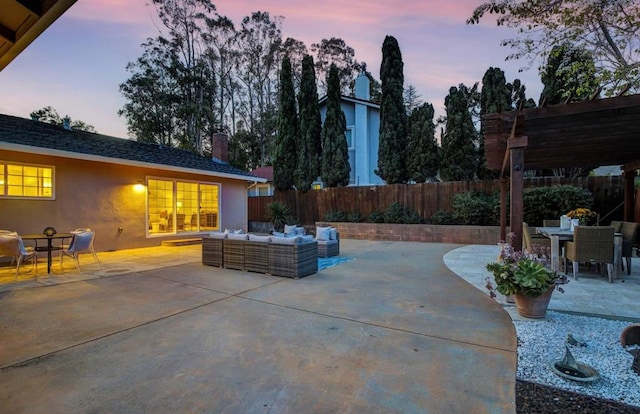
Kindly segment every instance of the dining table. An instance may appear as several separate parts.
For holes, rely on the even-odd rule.
[[[47,251],[47,271],[48,275],[51,271],[52,253],[53,250],[61,250],[62,246],[53,246],[53,240],[62,240],[73,237],[72,233],[58,233],[51,235],[47,235],[42,233],[29,234],[21,235],[22,240],[31,240],[35,242],[34,251]],[[38,245],[38,241],[46,241],[46,245]]]
[[[550,260],[551,270],[558,272],[561,267],[560,261],[562,257],[560,247],[560,241],[573,241],[574,232],[570,228],[552,227],[537,227],[535,232],[549,238],[551,243],[551,256]],[[614,264],[614,277],[619,277],[621,273],[622,255],[622,245],[623,237],[622,233],[615,232],[614,235]]]

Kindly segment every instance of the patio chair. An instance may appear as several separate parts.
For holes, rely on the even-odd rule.
[[[95,232],[91,231],[83,231],[74,233],[68,248],[61,250],[60,259],[60,265],[62,268],[64,256],[68,256],[73,258],[75,262],[77,270],[80,271],[79,260],[79,253],[91,253],[98,264],[100,264],[100,262],[94,247]]]
[[[626,259],[626,266],[627,274],[630,275],[631,271],[631,259],[633,252],[633,248],[637,240],[638,230],[640,227],[639,223],[626,222],[622,222],[620,233],[622,233],[623,240],[622,245],[622,257]],[[622,270],[624,270],[624,260],[622,266]]]
[[[37,274],[37,252],[31,247],[25,247],[21,237],[16,233],[4,233],[0,234],[0,256],[8,256],[12,257],[12,262],[17,259],[16,273],[15,275],[17,280],[19,272],[19,268],[24,261],[29,260],[32,262],[32,269],[35,265],[36,272]]]
[[[523,222],[523,248],[527,253],[532,254],[536,252],[535,246],[537,245],[546,249],[550,249],[551,245],[549,238],[540,234],[533,232],[526,222]]]
[[[565,258],[565,272],[566,270],[566,262],[570,260],[573,264],[573,274],[574,280],[577,280],[577,274],[580,262],[588,262],[603,263],[607,265],[607,270],[609,282],[612,282],[614,254],[614,227],[599,227],[577,226],[574,230],[573,241],[566,242],[564,260]]]

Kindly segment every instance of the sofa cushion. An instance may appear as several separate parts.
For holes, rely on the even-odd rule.
[[[229,233],[228,235],[227,233],[227,238],[231,240],[248,240],[248,235],[246,234],[239,234]]]
[[[286,225],[285,223],[284,229],[284,233],[288,235],[296,235],[296,225]]]
[[[329,231],[329,235],[330,235],[329,239],[332,240],[337,240],[337,229],[331,227]]]
[[[299,238],[298,236],[290,237],[292,236],[286,237],[282,237],[272,236],[271,238],[271,242],[277,244],[282,244],[293,245],[298,243],[299,242]]]
[[[320,226],[316,227],[316,240],[320,241],[321,240],[330,240],[330,227],[318,227]]]
[[[314,240],[314,236],[312,235],[302,235],[304,236],[300,236],[300,242],[304,243],[305,242],[313,242]]]
[[[338,243],[338,241],[336,240],[317,240],[318,245],[332,245]]]
[[[271,240],[271,236],[263,236],[259,235],[249,234],[249,241],[264,242],[270,242]]]
[[[221,232],[210,232],[209,235],[209,237],[216,239],[224,239],[227,237],[227,233]]]

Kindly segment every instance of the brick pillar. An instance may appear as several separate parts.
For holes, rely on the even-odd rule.
[[[218,133],[214,133],[212,137],[212,156],[213,160],[224,163],[228,163],[228,137],[226,133],[220,132]]]

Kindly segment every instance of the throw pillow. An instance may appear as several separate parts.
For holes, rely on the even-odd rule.
[[[296,225],[285,225],[284,228],[284,233],[288,235],[295,235],[296,233]]]
[[[330,227],[316,227],[316,240],[329,240],[330,238]]]
[[[227,236],[228,239],[233,240],[248,240],[248,235],[244,234],[239,234],[229,233]]]
[[[337,229],[333,228],[330,228],[330,232],[329,230],[330,235],[329,239],[332,240],[337,240]]]
[[[269,242],[271,241],[271,237],[269,236],[263,236],[251,234],[249,234],[249,241],[264,242]]]
[[[299,236],[304,236],[305,234],[305,230],[303,226],[296,226],[295,229],[295,234]]]
[[[272,237],[271,240],[272,243],[277,244],[293,245],[298,243],[299,236],[294,236],[296,237]]]

